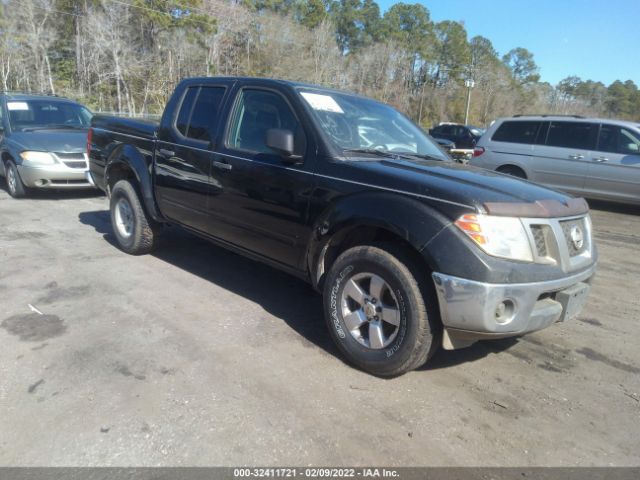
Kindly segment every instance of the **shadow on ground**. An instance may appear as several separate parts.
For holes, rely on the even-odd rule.
[[[342,360],[327,331],[324,320],[322,298],[305,282],[271,267],[249,259],[212,244],[178,227],[166,227],[162,233],[159,248],[152,254],[158,258],[260,305],[272,315],[280,319],[305,339],[332,355]],[[480,359],[492,353],[499,353],[518,342],[513,339],[503,339],[490,342],[481,342],[465,349],[456,351],[440,351],[420,370],[437,370]],[[110,244],[117,248],[117,243],[112,233],[109,211],[88,211],[79,213],[79,222],[93,227]]]

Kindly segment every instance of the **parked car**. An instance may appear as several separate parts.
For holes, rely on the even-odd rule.
[[[587,118],[576,116],[556,116],[537,115],[503,118],[496,121],[478,143],[471,164],[524,178],[577,195],[623,203],[640,204],[640,123],[623,121]]]
[[[0,93],[0,175],[6,177],[7,188],[10,195],[15,198],[24,197],[30,189],[52,189],[93,188],[84,175],[88,168],[86,152],[86,137],[92,114],[87,108],[80,104],[64,98],[54,96],[8,93]]]
[[[481,136],[483,135],[484,129],[470,125],[466,125],[453,123],[442,123],[428,131],[435,139],[446,139],[455,143],[457,149],[466,150],[473,150]]]
[[[455,143],[449,140],[442,138],[434,138],[434,141],[444,150],[449,154],[450,154],[452,150],[456,148]]]
[[[198,78],[181,81],[170,99],[159,124],[112,117],[94,116],[88,137],[91,181],[110,195],[110,212],[115,238],[125,252],[142,255],[154,249],[162,224],[177,224],[231,250],[269,264],[310,282],[324,297],[325,320],[334,342],[350,362],[376,375],[395,376],[424,364],[441,343],[446,349],[461,348],[477,340],[519,335],[574,317],[583,306],[597,263],[586,202],[529,182],[452,162],[423,130],[389,106],[353,94],[285,81],[245,78]]]

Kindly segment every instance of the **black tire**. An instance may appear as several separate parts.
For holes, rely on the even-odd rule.
[[[121,249],[127,253],[134,255],[141,255],[151,252],[156,246],[159,228],[158,224],[149,217],[143,208],[136,190],[129,180],[119,180],[111,190],[110,207],[111,222],[114,234]],[[126,216],[126,222],[124,220],[123,209],[128,205],[130,215]],[[124,227],[125,222],[130,228]]]
[[[324,302],[326,322],[333,340],[349,362],[362,369],[377,376],[388,377],[398,376],[421,366],[434,354],[440,344],[441,327],[433,285],[429,284],[430,278],[404,250],[395,245],[357,246],[349,249],[339,256],[328,272],[324,288]],[[382,348],[372,348],[361,343],[372,341],[356,337],[369,328],[366,323],[353,334],[349,331],[343,314],[344,290],[349,281],[364,276],[366,285],[366,277],[369,273],[381,277],[389,287],[385,295],[393,294],[400,313],[395,337],[389,336],[390,343]]]
[[[510,165],[506,165],[498,168],[497,171],[501,173],[513,176],[519,178],[526,179],[527,177],[525,173],[521,168],[514,166]]]
[[[8,193],[14,198],[23,198],[27,196],[28,190],[24,185],[20,177],[17,167],[13,161],[7,160],[5,164],[5,178],[7,186]]]

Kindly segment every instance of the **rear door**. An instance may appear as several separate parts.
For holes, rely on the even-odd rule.
[[[585,194],[595,197],[636,203],[640,202],[640,131],[612,124],[602,124],[599,131],[597,149],[592,153],[585,184]]]
[[[208,232],[213,228],[209,217],[208,198],[214,188],[209,177],[212,154],[212,141],[214,137],[218,116],[225,94],[225,86],[191,85],[185,89],[175,117],[160,129],[157,142],[155,179],[157,200],[164,215],[172,220],[198,230]]]
[[[534,145],[544,126],[544,122],[532,120],[506,120],[499,124],[489,139],[484,137],[481,146],[487,150],[485,154],[471,160],[471,164],[495,170],[510,166],[516,166],[523,170],[529,179],[532,175],[532,157]]]
[[[463,126],[454,126],[454,130],[455,142],[457,148],[466,149],[473,149],[475,146],[475,137],[471,133],[467,127]]]
[[[431,135],[435,138],[441,138],[449,140],[455,142],[453,128],[451,125],[440,125],[433,129],[433,133]]]
[[[586,122],[568,121],[561,120],[548,123],[548,130],[544,139],[539,137],[539,144],[534,146],[530,171],[530,179],[551,187],[579,194],[583,193],[585,180],[590,161],[591,152],[595,149],[598,128],[598,124]]]

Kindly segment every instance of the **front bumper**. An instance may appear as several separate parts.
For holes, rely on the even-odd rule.
[[[482,339],[515,336],[544,328],[556,322],[577,315],[583,307],[596,267],[595,263],[579,273],[555,280],[527,283],[505,284],[493,284],[474,281],[447,275],[436,272],[432,274],[436,288],[441,316],[445,329],[443,339],[443,348],[448,349],[461,348]],[[507,309],[500,308],[504,301]],[[569,303],[570,296],[576,297]]]
[[[88,182],[85,176],[86,168],[71,168],[61,163],[38,166],[34,166],[18,165],[18,171],[24,185],[29,188],[56,189],[95,188],[92,184]]]

